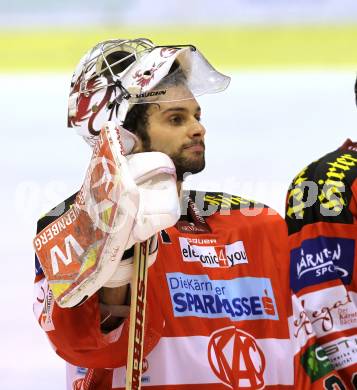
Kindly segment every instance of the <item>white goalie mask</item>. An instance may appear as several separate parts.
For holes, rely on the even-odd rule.
[[[215,93],[225,90],[229,84],[230,78],[216,71],[196,48],[191,45],[165,46],[155,46],[149,39],[122,40],[114,39],[99,43],[84,56],[79,63],[72,77],[68,108],[68,127],[74,127],[77,131],[90,145],[94,145],[103,124],[107,121],[114,121],[117,125],[122,125],[130,109],[136,104],[183,100],[209,93]],[[172,88],[183,85],[184,88]]]

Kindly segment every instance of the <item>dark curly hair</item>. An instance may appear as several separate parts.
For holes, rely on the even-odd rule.
[[[143,148],[148,151],[150,147],[150,138],[147,132],[148,119],[149,115],[148,112],[149,104],[147,103],[145,104],[135,104],[131,110],[129,111],[123,124],[124,128],[130,131],[140,138],[143,144]]]

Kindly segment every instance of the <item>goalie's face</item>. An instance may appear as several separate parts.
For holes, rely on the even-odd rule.
[[[147,133],[150,141],[147,150],[152,151],[159,151],[168,155],[174,162],[176,169],[178,181],[182,181],[186,173],[197,173],[203,170],[205,166],[205,146],[204,141],[205,129],[200,122],[201,116],[201,110],[196,100],[192,97],[191,99],[169,102],[163,102],[151,104],[148,109]]]

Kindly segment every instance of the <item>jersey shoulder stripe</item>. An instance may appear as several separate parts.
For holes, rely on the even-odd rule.
[[[340,148],[324,156],[303,169],[294,179],[288,191],[286,203],[286,220],[289,230],[289,234],[295,233],[301,230],[303,226],[317,222],[343,223],[348,224],[353,223],[353,216],[349,209],[352,196],[352,191],[351,187],[352,183],[357,176],[357,152],[352,150],[345,150]]]
[[[233,195],[228,193],[222,192],[190,191],[189,195],[199,209],[206,212],[212,209],[212,214],[221,210],[236,210],[250,208],[267,208],[267,206],[262,203],[253,200],[249,200],[237,195]]]

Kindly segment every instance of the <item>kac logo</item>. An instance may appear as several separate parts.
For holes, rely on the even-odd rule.
[[[355,241],[353,239],[335,238],[320,236],[314,239],[309,239],[302,242],[301,247],[291,250],[291,283],[293,291],[296,292],[307,286],[313,285],[332,280],[340,279],[345,284],[349,284],[351,281],[353,270]]]
[[[263,352],[257,343],[253,336],[233,326],[232,326],[215,331],[211,336],[208,346],[208,359],[211,367],[215,375],[226,385],[234,390],[247,389],[247,388],[256,390],[264,388],[264,371],[266,366],[265,359]]]

